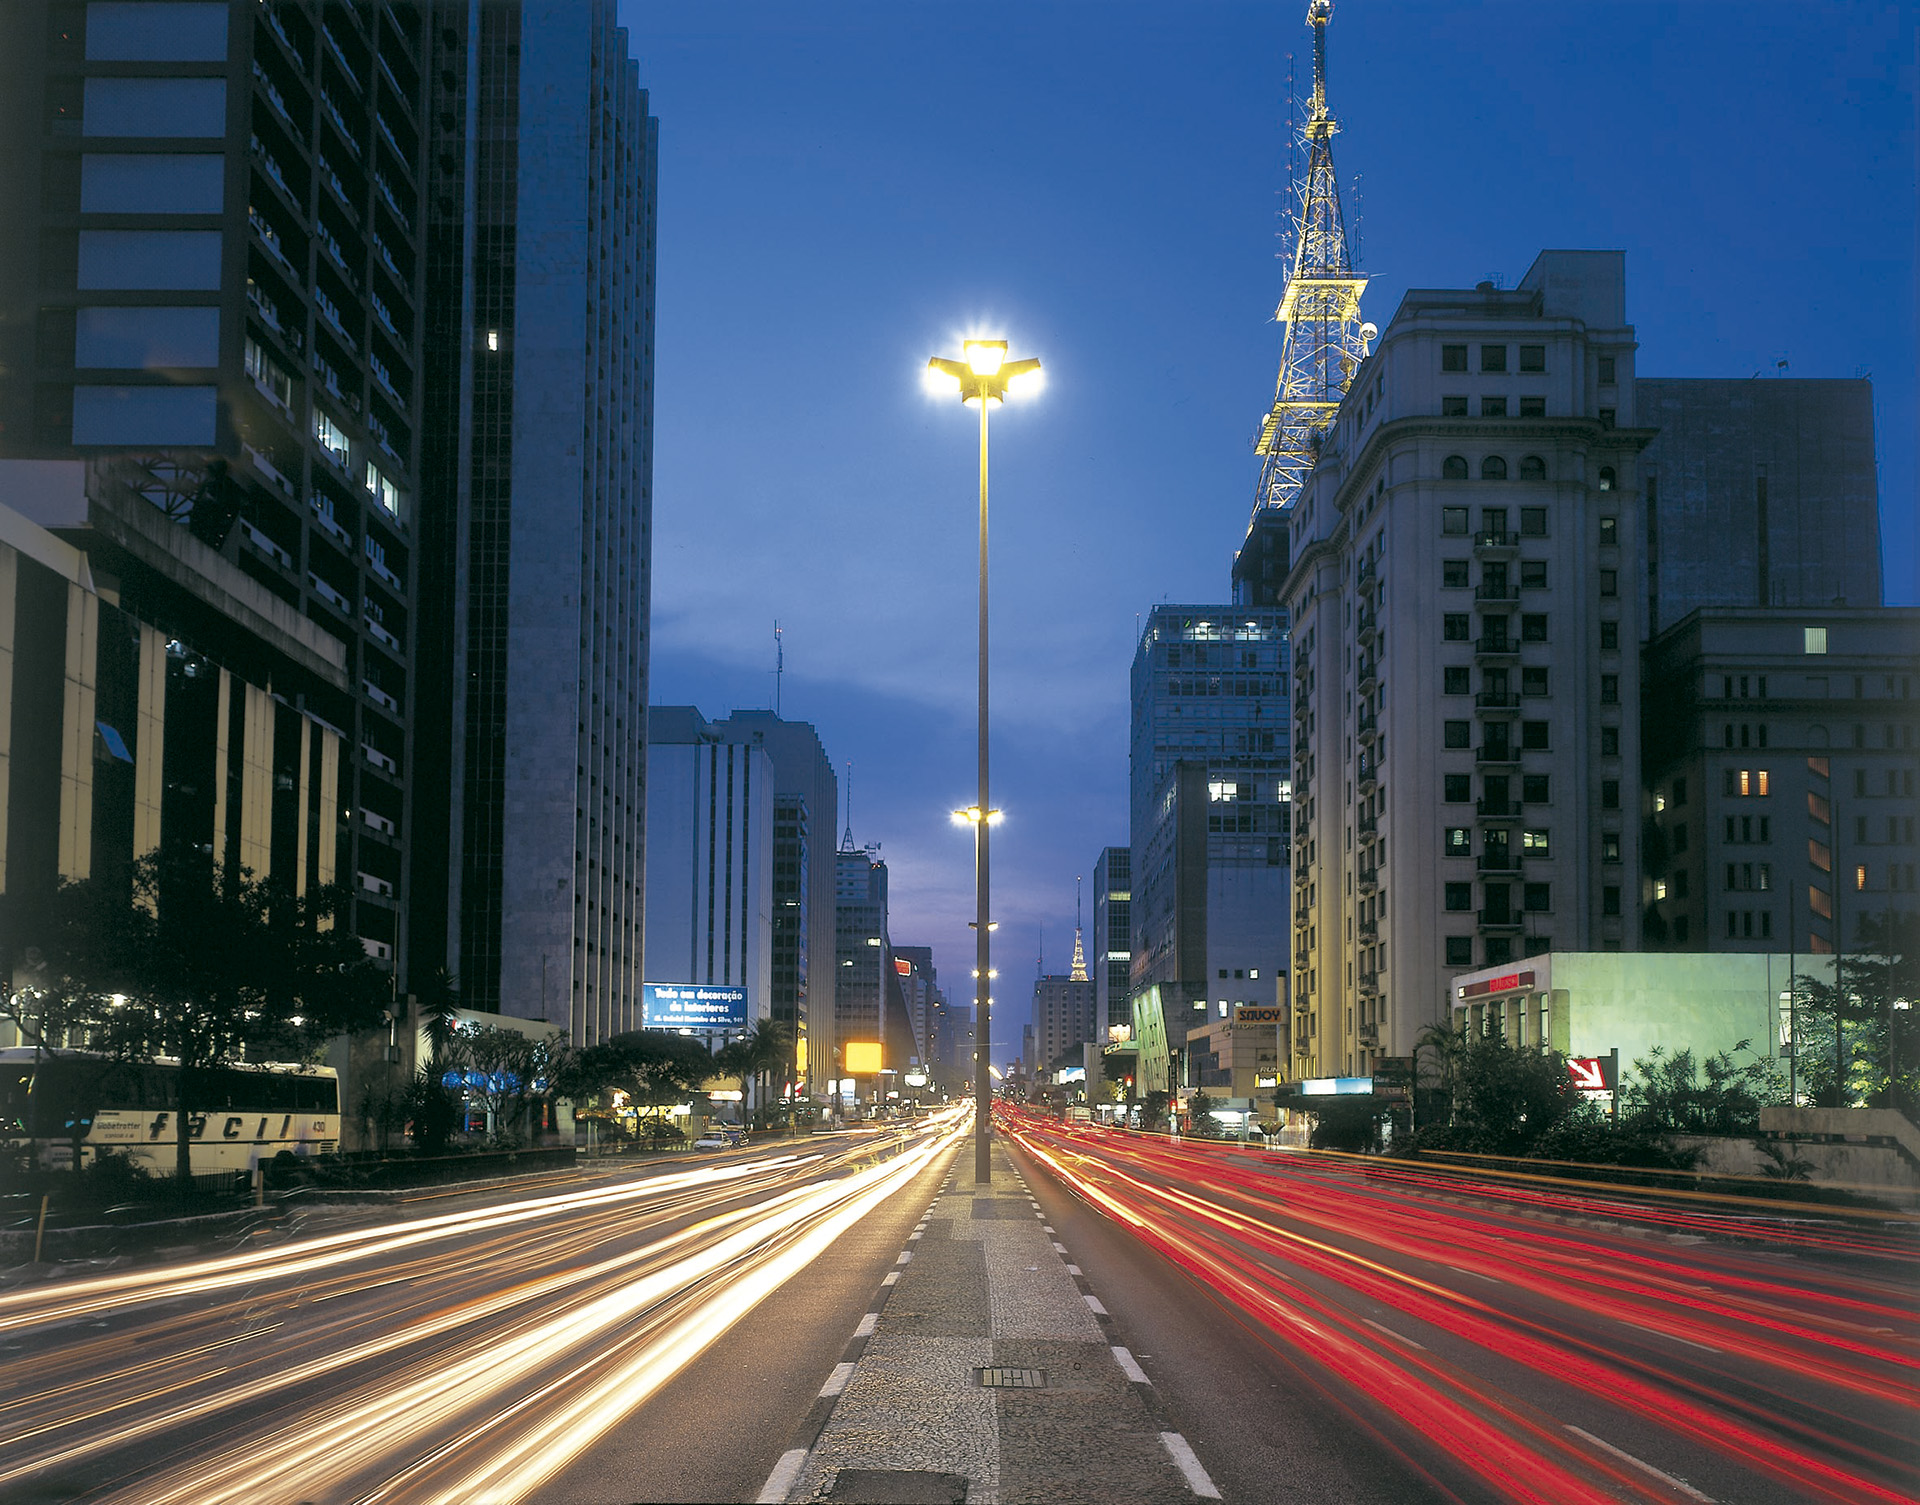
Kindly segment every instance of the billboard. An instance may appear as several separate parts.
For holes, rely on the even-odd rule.
[[[743,987],[643,982],[643,1026],[649,1028],[672,1028],[705,1030],[744,1029],[747,1022],[747,990]]]
[[[880,1042],[862,1041],[846,1041],[843,1046],[843,1069],[853,1076],[874,1075],[882,1069],[882,1048]]]
[[[1290,1010],[1284,1006],[1242,1004],[1236,1008],[1232,1022],[1234,1028],[1252,1028],[1273,1029],[1284,1025],[1289,1021]]]

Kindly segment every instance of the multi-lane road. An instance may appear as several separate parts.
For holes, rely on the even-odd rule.
[[[1052,1231],[1211,1478],[1229,1501],[1870,1502],[1920,1498],[1914,1228],[1896,1218],[1817,1218],[1518,1183],[1493,1185],[1413,1168],[1078,1129],[1011,1112],[1000,1123]],[[182,1505],[403,1502],[753,1500],[781,1458],[950,1165],[968,1121],[959,1115],[934,1124],[600,1172],[508,1192],[435,1194],[375,1223],[340,1214],[227,1255],[13,1283],[0,1290],[0,1500]],[[1063,1474],[1049,1499],[1085,1498]]]
[[[1527,1184],[1477,1186],[1454,1175],[1064,1126],[1014,1113],[1005,1117],[1050,1222],[1162,1389],[1175,1419],[1229,1499],[1618,1501],[1893,1502],[1920,1496],[1920,1386],[1913,1229],[1885,1219],[1801,1219],[1680,1200],[1644,1200]]]

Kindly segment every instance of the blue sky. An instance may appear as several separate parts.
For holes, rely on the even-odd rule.
[[[1066,968],[1075,888],[1103,845],[1126,843],[1127,685],[1137,616],[1159,601],[1224,601],[1257,476],[1249,441],[1275,384],[1288,54],[1311,76],[1304,1],[1028,0],[978,4],[621,0],[661,136],[652,698],[717,714],[772,703],[773,620],[786,630],[785,715],[815,721],[836,764],[852,763],[853,834],[890,862],[895,941],[931,945],[950,994],[970,991],[971,846],[946,814],[973,790],[973,416],[921,392],[920,368],[970,333],[1000,333],[1047,364],[1046,394],[995,418],[993,489],[994,739],[1000,1040],[1018,1041],[1044,932],[1047,970]],[[1903,6],[1726,0],[1465,3],[1335,0],[1328,64],[1340,176],[1357,194],[1366,315],[1384,328],[1406,287],[1516,281],[1541,247],[1624,247],[1641,374],[1842,376],[1873,375],[1889,602],[1920,602],[1915,440],[1915,30]]]

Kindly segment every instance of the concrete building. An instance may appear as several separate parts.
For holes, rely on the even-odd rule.
[[[1098,1033],[1094,983],[1084,976],[1046,975],[1035,980],[1032,1003],[1032,1012],[1035,1056],[1031,1064],[1038,1076],[1051,1072],[1062,1056],[1074,1051],[1070,1064],[1081,1064],[1077,1048],[1096,1039]]]
[[[1654,637],[1644,650],[1642,811],[1647,833],[1640,901],[1646,947],[1665,951],[1829,951],[1856,943],[1861,922],[1920,911],[1920,844],[1916,843],[1920,725],[1920,609],[1811,606],[1792,608],[1699,608]]]
[[[773,866],[773,983],[771,1017],[796,1027],[800,1067],[813,1094],[825,1097],[834,1051],[835,945],[835,865],[833,826],[839,798],[838,781],[815,728],[808,722],[788,720],[763,710],[737,710],[708,728],[715,737],[763,749],[772,761],[775,798],[775,848]]]
[[[903,1002],[914,1044],[914,1059],[910,1064],[926,1068],[935,1061],[939,1020],[945,1008],[945,997],[938,984],[930,946],[892,946],[892,964],[901,989]]]
[[[1639,940],[1630,905],[1640,854],[1632,791],[1637,783],[1639,454],[1650,435],[1636,424],[1633,331],[1626,318],[1623,255],[1612,252],[1543,252],[1517,289],[1410,290],[1346,393],[1299,500],[1290,508],[1292,565],[1282,595],[1292,625],[1294,880],[1291,1073],[1296,1077],[1366,1075],[1381,1056],[1407,1056],[1421,1027],[1446,1018],[1452,974],[1555,949],[1634,950]]]
[[[1286,616],[1279,610],[1250,606],[1161,605],[1149,616],[1133,661],[1130,771],[1130,1025],[1139,1048],[1138,1091],[1163,1089],[1177,1079],[1188,1027],[1204,1022],[1211,1009],[1273,1000],[1276,976],[1286,965],[1290,806]]]
[[[1130,978],[1132,947],[1131,922],[1131,852],[1127,847],[1104,847],[1094,865],[1094,940],[1096,950],[1090,967],[1095,987],[1095,1026],[1104,1040],[1115,1027],[1131,1031]]]
[[[648,844],[645,853],[647,981],[745,986],[750,1020],[771,1017],[772,999],[775,798],[773,765],[765,749],[724,739],[692,707],[654,707],[649,716]]]
[[[73,462],[0,462],[0,899],[20,931],[4,937],[8,946],[32,944],[33,918],[62,881],[124,878],[135,860],[155,851],[197,851],[228,868],[283,882],[297,894],[336,881],[342,811],[337,802],[344,743],[340,727],[353,701],[344,645],[135,494],[120,492],[107,467],[93,467],[100,494],[90,504],[82,491],[88,468]],[[71,484],[73,524],[51,533],[4,503],[23,478],[32,482],[38,512],[47,512],[56,482]]]
[[[842,1061],[848,1042],[885,1042],[886,973],[891,971],[890,942],[887,926],[887,868],[874,851],[843,845],[835,854],[835,1061]]]
[[[0,455],[97,461],[101,480],[88,495],[136,495],[268,596],[339,645],[347,696],[327,711],[340,747],[331,799],[346,818],[322,833],[353,896],[347,918],[373,957],[404,972],[414,750],[409,711],[416,680],[410,625],[417,605],[423,361],[429,28],[423,6],[187,3],[72,4],[19,0],[0,8],[0,350]],[[244,632],[229,645],[201,636],[195,650],[222,660],[247,651]],[[42,523],[70,526],[74,517],[35,514]]]
[[[419,720],[435,732],[416,767],[418,789],[435,800],[419,849],[446,862],[422,889],[418,926],[433,932],[432,961],[457,973],[463,1002],[476,1009],[547,1021],[583,1045],[636,1026],[643,960],[657,131],[612,0],[487,0],[431,5],[435,112],[425,132],[437,179],[423,212],[430,312],[420,550],[435,590],[430,613],[437,630],[421,642]],[[372,12],[329,6],[327,17]],[[313,56],[329,47],[322,25]]]
[[[1642,427],[1656,431],[1641,456],[1644,632],[1651,638],[1698,608],[1878,606],[1883,596],[1871,382],[1865,380],[1641,378],[1636,384],[1636,417]]]

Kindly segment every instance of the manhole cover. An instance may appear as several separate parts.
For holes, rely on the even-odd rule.
[[[1006,1388],[1046,1388],[1046,1376],[1044,1370],[1004,1367],[987,1367],[976,1370],[977,1381],[983,1387]]]

